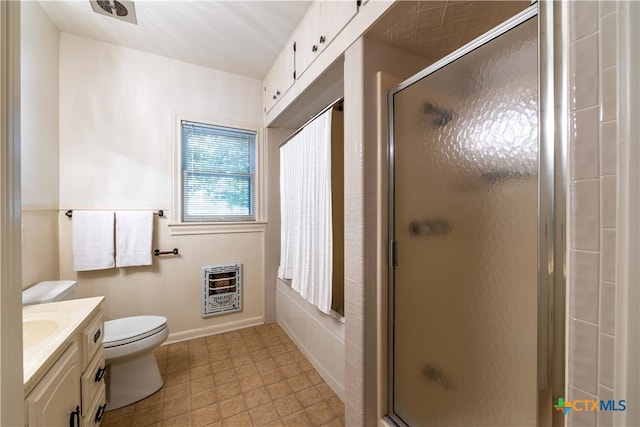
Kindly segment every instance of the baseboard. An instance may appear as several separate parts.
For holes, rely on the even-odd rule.
[[[251,318],[209,326],[202,328],[195,329],[174,333],[170,333],[167,339],[163,345],[166,345],[188,340],[204,337],[217,334],[260,325],[264,323],[264,317],[253,317]]]

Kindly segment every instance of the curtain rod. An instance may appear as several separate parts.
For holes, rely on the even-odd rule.
[[[301,131],[310,123],[314,120],[339,103],[344,101],[344,97],[340,97],[331,103],[316,114],[308,120],[296,130],[282,142],[279,144],[279,148],[283,147],[287,143]]]

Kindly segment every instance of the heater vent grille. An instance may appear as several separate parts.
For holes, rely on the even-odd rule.
[[[233,312],[238,312],[242,310],[242,301],[241,294],[242,282],[241,263],[224,265],[208,265],[202,267],[202,288],[203,292],[202,307],[202,317],[206,317]]]

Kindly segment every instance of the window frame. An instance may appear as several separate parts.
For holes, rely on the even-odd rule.
[[[266,226],[264,205],[265,189],[265,166],[262,125],[253,123],[239,122],[184,113],[172,113],[172,124],[172,206],[169,226],[171,235],[184,235],[241,232],[264,231]],[[254,219],[241,221],[184,221],[183,214],[183,177],[182,162],[183,158],[182,135],[182,125],[183,121],[228,128],[232,128],[255,132],[255,165],[254,188],[255,195],[254,204]]]

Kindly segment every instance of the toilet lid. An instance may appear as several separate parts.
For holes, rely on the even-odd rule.
[[[166,327],[166,318],[162,316],[134,316],[124,318],[116,319],[104,322],[104,332],[105,334],[103,343],[104,347],[111,347],[125,344],[139,340],[155,334],[162,330]]]
[[[22,305],[29,305],[53,302],[61,300],[73,293],[76,285],[76,281],[70,280],[59,280],[55,281],[43,281],[27,289],[22,292]]]

